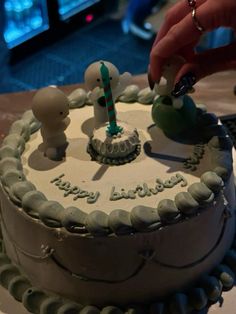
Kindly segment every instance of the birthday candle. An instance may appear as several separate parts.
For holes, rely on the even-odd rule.
[[[104,93],[107,111],[108,111],[108,116],[109,122],[108,133],[111,135],[115,135],[123,130],[122,129],[122,128],[118,126],[117,127],[116,119],[116,115],[114,103],[112,95],[112,92],[110,84],[110,78],[109,71],[108,67],[103,63],[105,62],[101,62],[101,66],[100,71],[102,78]]]

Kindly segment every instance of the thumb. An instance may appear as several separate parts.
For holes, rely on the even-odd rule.
[[[236,70],[236,42],[227,46],[215,49],[211,49],[206,52],[196,55],[189,63],[185,63],[180,69],[177,74],[175,78],[175,83],[179,82],[182,77],[189,73],[193,73],[196,78],[196,82],[203,78],[214,73],[223,71],[228,70]]]

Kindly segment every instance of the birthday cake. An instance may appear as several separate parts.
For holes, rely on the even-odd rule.
[[[26,112],[19,121],[14,122],[0,149],[1,203],[1,222],[2,236],[0,260],[0,281],[18,301],[22,302],[28,311],[34,313],[66,314],[183,313],[199,310],[219,300],[222,292],[233,287],[236,268],[236,252],[232,246],[235,230],[234,210],[235,206],[235,193],[231,141],[216,116],[207,112],[204,106],[196,106],[189,95],[175,101],[168,93],[168,86],[158,86],[156,91],[140,90],[135,86],[124,87],[128,80],[128,74],[120,75],[115,67],[107,62],[97,62],[85,72],[85,81],[91,93],[78,89],[68,97],[56,88],[50,87],[38,91],[33,99],[32,110]]]

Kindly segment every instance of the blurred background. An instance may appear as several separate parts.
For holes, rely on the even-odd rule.
[[[161,24],[168,9],[177,0],[67,0],[0,0],[0,93],[13,92],[36,89],[48,85],[65,85],[78,83],[83,81],[83,74],[88,65],[94,61],[102,59],[107,60],[115,64],[121,72],[128,71],[135,75],[145,73],[148,65],[149,55],[153,40]],[[227,44],[234,40],[233,32],[229,29],[221,28],[203,37],[197,49],[201,51]]]

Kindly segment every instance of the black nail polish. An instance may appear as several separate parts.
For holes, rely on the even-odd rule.
[[[150,71],[150,67],[148,67],[148,81],[150,89],[153,90],[155,85],[155,83],[152,78],[151,75]]]
[[[196,82],[196,77],[192,72],[188,72],[188,73],[181,77],[181,78],[176,84],[173,91],[171,92],[172,96],[176,97],[176,98],[184,95],[190,90],[191,90],[193,86]]]

